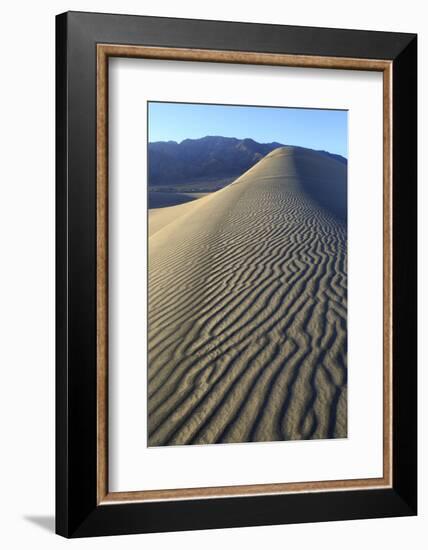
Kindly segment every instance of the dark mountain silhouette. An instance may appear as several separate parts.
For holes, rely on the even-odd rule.
[[[174,141],[149,143],[149,153],[148,172],[149,186],[183,184],[199,180],[219,178],[232,178],[237,177],[254,165],[273,150],[284,145],[278,142],[266,143],[259,143],[249,138],[241,139],[218,136],[208,136],[198,139],[186,139],[179,143]],[[319,152],[342,163],[347,163],[346,159],[338,155],[321,151]]]

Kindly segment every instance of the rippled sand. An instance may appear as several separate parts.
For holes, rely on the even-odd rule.
[[[226,188],[186,204],[150,211],[149,274],[148,442],[150,446],[306,439],[347,437],[347,296],[346,165],[308,149],[285,147],[274,151]]]

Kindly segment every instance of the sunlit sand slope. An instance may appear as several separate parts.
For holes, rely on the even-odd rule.
[[[228,187],[190,203],[169,208],[156,219],[156,226],[149,239],[149,328],[148,417],[149,446],[347,437],[347,396],[346,392],[347,346],[346,166],[311,150],[285,147],[272,152]]]

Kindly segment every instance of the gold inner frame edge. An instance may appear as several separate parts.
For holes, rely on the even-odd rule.
[[[97,211],[96,215],[97,233],[96,253],[97,257],[97,335],[97,505],[104,505],[116,503],[207,498],[217,498],[292,493],[386,488],[392,485],[392,271],[392,65],[392,61],[346,58],[231,51],[122,45],[118,44],[97,44],[97,84],[96,107],[97,127],[96,138],[97,164],[96,191]],[[109,492],[108,483],[108,61],[109,57],[120,57],[279,66],[373,71],[383,72],[383,477],[378,478],[263,484],[215,487]]]

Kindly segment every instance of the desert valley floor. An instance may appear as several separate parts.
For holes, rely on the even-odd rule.
[[[302,148],[282,147],[273,151],[227,187],[186,204],[149,210],[149,289],[148,442],[149,446],[334,438],[347,437],[347,244],[346,213],[347,197],[346,166],[317,152]]]

